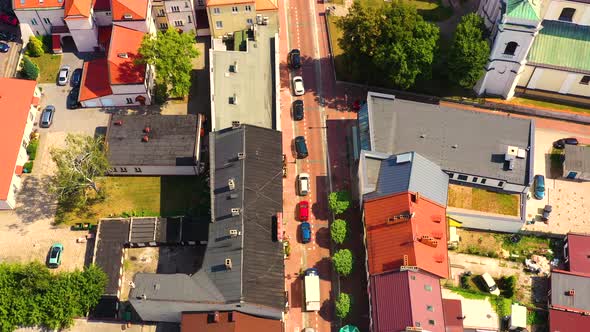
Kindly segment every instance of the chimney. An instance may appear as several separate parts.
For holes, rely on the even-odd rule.
[[[239,235],[239,231],[235,229],[230,229],[229,231],[229,235],[232,237],[237,237]]]
[[[238,208],[232,208],[231,211],[232,216],[239,216],[241,211],[240,210],[242,209]]]
[[[224,263],[225,267],[227,270],[231,270],[232,268],[232,262],[230,258],[226,258]]]
[[[239,152],[237,155],[238,160],[241,160],[245,159],[246,155],[244,152]]]
[[[143,131],[144,133],[149,134],[151,132],[151,128],[148,126],[146,126]]]
[[[148,142],[149,141],[149,137],[146,135],[145,134],[142,138],[142,142]]]

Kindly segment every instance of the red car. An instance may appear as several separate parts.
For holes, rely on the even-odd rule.
[[[3,23],[14,26],[16,26],[18,25],[18,21],[16,17],[8,15],[8,14],[3,13],[1,14],[0,15],[0,22]]]
[[[299,204],[299,217],[300,221],[307,221],[309,218],[309,202],[307,201],[301,201]]]

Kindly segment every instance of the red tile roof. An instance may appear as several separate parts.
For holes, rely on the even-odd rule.
[[[83,17],[87,18],[90,17],[92,5],[92,0],[65,0],[65,19],[74,19]]]
[[[579,313],[570,312],[559,310],[551,309],[549,312],[549,332],[569,332],[586,331],[586,328],[582,328],[585,326],[587,327],[590,326],[590,317]]]
[[[445,326],[439,278],[429,273],[404,271],[402,272],[394,272],[377,275],[370,277],[371,309],[371,315],[373,323],[372,331],[377,332],[403,331],[408,327],[421,327],[425,330],[436,332],[445,332]],[[434,324],[430,324],[431,319]]]
[[[410,193],[398,193],[365,201],[364,205],[369,271],[370,275],[397,270],[403,265],[414,266],[444,278],[448,278],[449,272],[447,246],[447,225],[445,213],[445,208],[421,196]],[[412,202],[412,198],[418,196],[416,202]],[[404,219],[404,215],[413,217]]]
[[[12,2],[13,6],[11,7],[15,10],[24,9],[40,9],[57,8],[61,8],[64,6],[64,2],[59,0],[44,0],[43,2],[39,2],[39,0],[25,0],[24,3],[21,3],[21,0],[13,0]]]
[[[113,25],[112,34],[108,53],[110,84],[136,84],[143,83],[145,79],[145,65],[137,65],[133,62],[139,57],[138,51],[145,33],[143,32],[123,27],[117,25]]]
[[[280,320],[275,320],[254,316],[234,311],[232,312],[218,312],[218,321],[214,323],[213,319],[214,313],[183,313],[181,320],[181,332],[192,332],[196,331],[211,332],[249,332],[253,331],[260,332],[282,332],[282,324]],[[230,321],[230,315],[232,319]]]
[[[34,96],[36,85],[36,81],[7,78],[0,78],[0,110],[3,110],[3,118],[0,124],[0,163],[0,200],[7,199],[10,188],[11,181],[16,169],[16,162],[22,143],[28,116]]]
[[[463,317],[462,309],[461,300],[453,299],[443,299],[442,302],[444,314],[445,323],[446,327],[446,332],[463,332],[464,330],[462,317]]]
[[[94,11],[110,11],[111,9],[111,1],[109,0],[96,0],[93,7],[94,9]]]
[[[148,0],[112,0],[112,19],[115,21],[128,20],[123,17],[126,15],[131,15],[131,20],[145,20],[147,17],[148,4]]]
[[[590,274],[590,236],[583,234],[569,233],[567,236],[568,249],[569,261],[569,270],[572,272],[576,272]]]
[[[84,101],[112,94],[107,74],[108,68],[108,64],[107,59],[103,58],[90,61],[84,62],[83,73],[79,96],[79,101]]]

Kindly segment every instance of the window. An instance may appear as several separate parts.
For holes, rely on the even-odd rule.
[[[486,179],[481,179],[481,182],[479,183],[484,184],[486,183]]]
[[[515,42],[508,42],[504,51],[504,54],[507,55],[515,55],[516,50],[518,46],[519,45]]]
[[[216,21],[216,28],[219,29],[223,28],[223,26],[222,21]]]
[[[416,280],[416,277],[413,275],[410,276],[411,280]]]
[[[161,17],[165,16],[165,12],[164,9],[160,8],[159,10],[158,8],[158,14],[156,14],[160,17]]]
[[[450,179],[452,179],[454,177],[454,173],[450,173],[448,174]]]
[[[192,19],[190,14],[187,18],[188,19],[188,23],[192,23]]]
[[[232,6],[232,13],[238,13],[238,7],[236,6]]]
[[[478,179],[478,177],[473,177],[472,181],[473,183],[477,183]]]
[[[173,12],[178,12],[180,11],[179,6],[171,6],[172,13]]]
[[[425,290],[431,292],[432,290],[432,286],[427,284],[424,286],[424,288]]]
[[[580,82],[580,84],[587,85],[589,85],[590,83],[590,76],[584,75],[586,76],[583,76]]]
[[[251,12],[251,6],[250,5],[246,5],[244,8],[246,12]]]
[[[185,2],[185,8],[189,8],[189,3],[187,2]]]
[[[50,18],[43,18],[43,22],[46,24],[51,24],[50,20],[48,19]]]
[[[38,23],[34,17],[32,20],[31,18],[31,25],[34,25],[32,26],[38,25]]]
[[[204,6],[204,0],[198,0],[198,5],[200,6]]]
[[[421,327],[421,323],[416,321],[414,324],[415,327]]]
[[[135,172],[140,173],[142,172],[141,168],[137,167],[134,168]]]
[[[426,307],[427,311],[433,312],[434,310],[433,306],[431,305],[427,305]]]
[[[168,28],[168,24],[166,23],[160,23],[160,29],[166,29]]]
[[[573,8],[563,8],[558,20],[562,21],[571,22],[573,21],[573,17],[575,13],[576,10]]]
[[[116,173],[117,172],[117,168],[115,167],[114,166],[111,170],[112,173]]]
[[[499,181],[498,186],[498,187],[502,187],[504,183],[503,181]]]
[[[430,325],[435,325],[435,320],[430,319],[429,322]]]
[[[110,11],[106,11],[108,12],[105,12],[106,17],[107,16],[111,16],[111,12]]]
[[[463,175],[458,175],[458,180],[465,181],[467,181],[468,177],[469,176]]]
[[[213,13],[215,14],[219,14],[221,13],[221,9],[219,8],[213,8]]]
[[[128,104],[132,104],[133,103],[133,99],[131,98],[126,98],[126,103]]]
[[[247,24],[252,25],[253,24],[253,20],[250,18],[248,18],[247,20],[246,18]]]
[[[174,23],[175,26],[178,27],[182,26],[184,25],[183,21],[179,20],[175,20]]]
[[[120,170],[122,172],[127,172],[127,168],[123,167],[121,167]]]

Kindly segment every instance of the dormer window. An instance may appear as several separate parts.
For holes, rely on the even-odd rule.
[[[518,45],[516,42],[508,42],[506,46],[503,54],[507,55],[511,55],[514,56]]]
[[[572,8],[563,8],[558,20],[563,21],[569,22],[573,22],[573,17],[576,11],[576,9]]]

